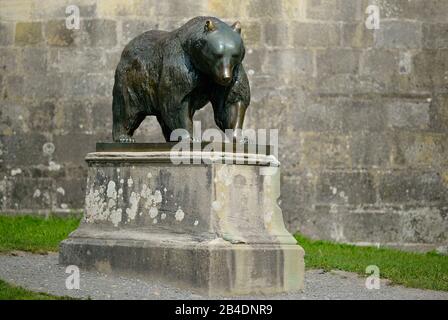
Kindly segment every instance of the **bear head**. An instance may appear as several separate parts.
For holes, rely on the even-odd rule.
[[[209,76],[218,84],[223,86],[227,86],[231,84],[233,79],[235,67],[241,64],[244,57],[245,51],[244,45],[241,36],[241,27],[239,22],[236,22],[231,26],[215,18],[206,20],[201,31],[201,38],[196,42],[192,51],[193,64],[201,71]]]

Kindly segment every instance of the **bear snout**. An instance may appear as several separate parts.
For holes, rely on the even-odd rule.
[[[223,66],[220,70],[218,74],[218,76],[216,80],[220,85],[226,86],[230,84],[232,80],[232,68],[229,64],[228,66]]]

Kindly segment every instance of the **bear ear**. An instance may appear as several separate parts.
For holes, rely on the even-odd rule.
[[[239,33],[240,35],[241,33],[241,25],[239,21],[237,21],[231,26],[234,31]]]
[[[216,30],[216,27],[211,20],[207,20],[204,27],[204,31],[208,32],[212,32],[212,31]]]

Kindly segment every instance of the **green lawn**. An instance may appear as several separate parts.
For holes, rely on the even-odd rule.
[[[388,279],[394,283],[410,287],[448,291],[448,257],[433,253],[422,254],[406,252],[390,249],[379,249],[371,247],[362,247],[341,244],[325,241],[313,241],[299,235],[295,236],[306,252],[305,261],[307,269],[340,270],[354,272],[366,276],[365,270],[368,265],[377,265],[380,270],[380,277]],[[75,217],[70,218],[19,216],[13,217],[0,215],[0,253],[15,250],[38,252],[57,251],[59,243],[68,236],[70,232],[77,228],[80,219]],[[36,293],[20,288],[12,286],[0,280],[0,300],[5,299],[60,299],[60,297],[54,297],[40,293]]]
[[[365,270],[367,266],[372,265],[378,266],[380,271],[380,277],[391,280],[393,284],[400,284],[408,287],[448,291],[448,256],[444,256],[431,252],[426,254],[406,252],[390,249],[380,249],[372,247],[362,247],[335,243],[327,241],[313,241],[296,234],[296,238],[305,251],[305,263],[307,269],[319,268],[326,270],[340,270],[354,272],[366,276]]]
[[[78,226],[80,219],[75,217],[67,218],[63,218],[51,217],[47,218],[27,216],[0,216],[0,253],[16,250],[29,251],[35,253],[41,253],[49,251],[57,251],[59,242],[66,238],[70,232],[74,230]],[[0,300],[48,300],[71,299],[67,297],[59,297],[28,290],[12,285],[0,280]]]
[[[73,298],[67,297],[62,297],[54,296],[43,293],[35,292],[24,289],[23,288],[11,285],[1,280],[0,281],[0,300],[70,300]]]
[[[75,217],[65,218],[51,217],[47,218],[27,216],[0,216],[0,252],[4,252],[16,250],[28,251],[38,253],[38,252],[57,251],[59,242],[66,238],[70,232],[77,228],[80,219]]]

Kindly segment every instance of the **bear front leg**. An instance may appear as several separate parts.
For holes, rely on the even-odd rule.
[[[242,101],[238,101],[233,103],[227,104],[220,108],[214,108],[214,115],[215,121],[217,125],[224,133],[226,129],[232,129],[232,137],[229,137],[235,142],[244,142],[241,137],[241,131],[243,127],[247,106]]]
[[[250,102],[250,88],[247,76],[242,65],[239,65],[235,70],[234,82],[228,87],[216,87],[211,96],[211,101],[213,108],[215,121],[217,125],[221,130],[232,129],[233,131],[232,138],[234,142],[246,142],[246,140],[242,138],[241,133],[243,127],[246,111],[247,108]]]
[[[166,141],[192,141],[193,133],[193,126],[192,113],[190,109],[189,101],[183,101],[179,108],[175,108],[164,113],[158,120],[162,128],[163,133]]]

